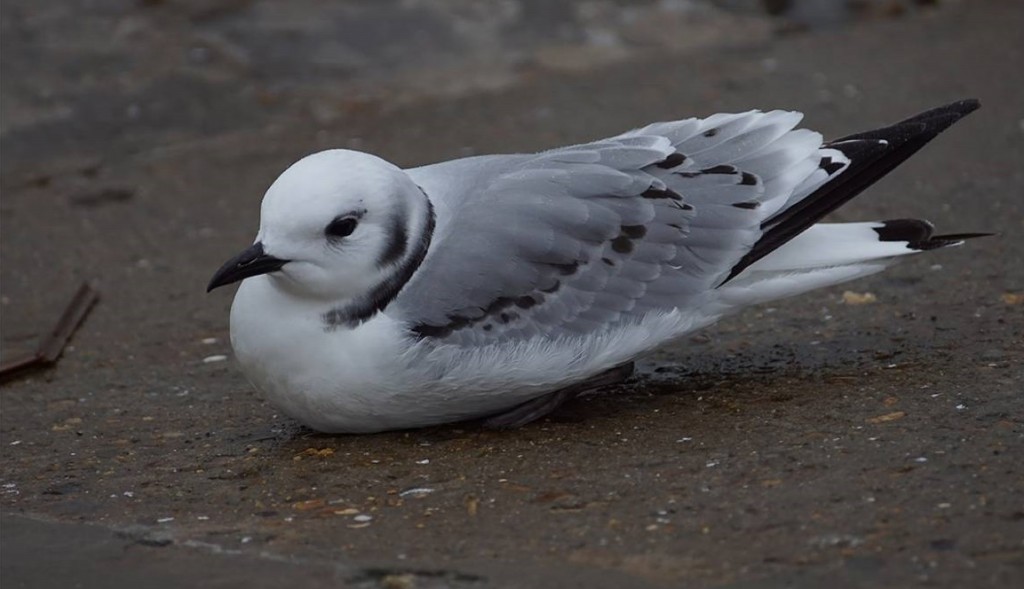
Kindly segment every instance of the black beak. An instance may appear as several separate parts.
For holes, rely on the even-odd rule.
[[[207,293],[216,288],[237,282],[246,278],[276,271],[289,261],[265,254],[262,243],[257,242],[225,263],[212,277],[207,287]]]

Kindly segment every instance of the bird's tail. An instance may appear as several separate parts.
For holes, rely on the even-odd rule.
[[[795,202],[790,202],[779,211],[762,222],[762,236],[733,268],[721,287],[737,277],[749,267],[777,250],[806,231],[827,215],[849,201],[888,173],[957,121],[979,108],[979,101],[972,99],[956,102],[924,112],[887,127],[844,137],[824,144],[823,148],[841,152],[850,162],[847,168]],[[917,232],[922,231],[921,226],[931,228],[926,222],[917,222]]]
[[[988,235],[983,233],[940,235],[932,235],[933,227],[929,222],[915,219],[900,219],[888,221],[834,224],[817,223],[744,269],[741,273],[718,289],[718,303],[727,311],[790,296],[869,275],[881,271],[900,257],[922,251],[960,245],[966,239]]]
[[[932,235],[933,226],[924,220],[902,219],[878,222],[836,224],[818,223],[821,219],[854,197],[897,166],[950,126],[979,107],[977,100],[962,100],[917,115],[888,127],[844,137],[824,144],[822,148],[839,152],[850,162],[846,168],[806,194],[788,203],[761,223],[762,235],[719,286],[715,305],[721,305],[723,312],[802,293],[813,289],[843,282],[881,271],[899,257],[921,251],[957,245],[965,239],[988,234]]]

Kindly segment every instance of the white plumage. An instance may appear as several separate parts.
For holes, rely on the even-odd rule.
[[[255,244],[219,269],[209,288],[242,280],[231,311],[231,339],[239,362],[254,386],[284,411],[316,429],[333,432],[369,432],[492,416],[492,425],[515,426],[544,415],[567,398],[625,376],[633,358],[741,308],[877,272],[902,255],[956,244],[969,235],[935,237],[924,220],[829,224],[816,222],[900,163],[938,133],[978,106],[970,100],[927,112],[891,127],[825,144],[818,133],[795,129],[800,113],[755,111],[654,124],[606,140],[533,154],[482,156],[404,170],[368,154],[337,149],[308,156],[284,172],[266,193]]]

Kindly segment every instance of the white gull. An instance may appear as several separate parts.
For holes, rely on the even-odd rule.
[[[483,418],[492,426],[518,426],[548,413],[570,397],[626,378],[636,357],[746,307],[876,273],[903,255],[955,245],[974,234],[934,236],[929,222],[909,219],[835,224],[819,222],[979,105],[968,99],[929,111],[892,126],[827,142],[818,133],[795,128],[803,116],[792,111],[750,112],[654,124],[603,140],[538,153],[473,157],[404,170],[374,155],[333,149],[308,156],[288,168],[265,193],[255,243],[216,271],[208,290],[242,280],[231,309],[231,342],[240,365],[252,384],[276,406],[314,429],[330,432],[369,432]]]

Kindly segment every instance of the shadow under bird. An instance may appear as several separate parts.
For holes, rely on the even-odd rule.
[[[291,417],[324,432],[371,432],[482,418],[492,427],[516,427],[546,415],[569,398],[628,378],[636,357],[746,307],[873,274],[905,255],[956,245],[979,234],[935,235],[928,221],[910,219],[834,224],[819,221],[889,172],[941,132],[979,106],[976,100],[965,100],[919,114],[895,125],[826,142],[819,133],[797,128],[801,113],[752,111],[652,124],[608,139],[536,153],[472,157],[404,170],[371,154],[333,149],[305,157],[287,169],[265,193],[256,243],[223,265],[212,277],[208,290],[241,281],[230,314],[231,342],[242,370],[257,390]]]

